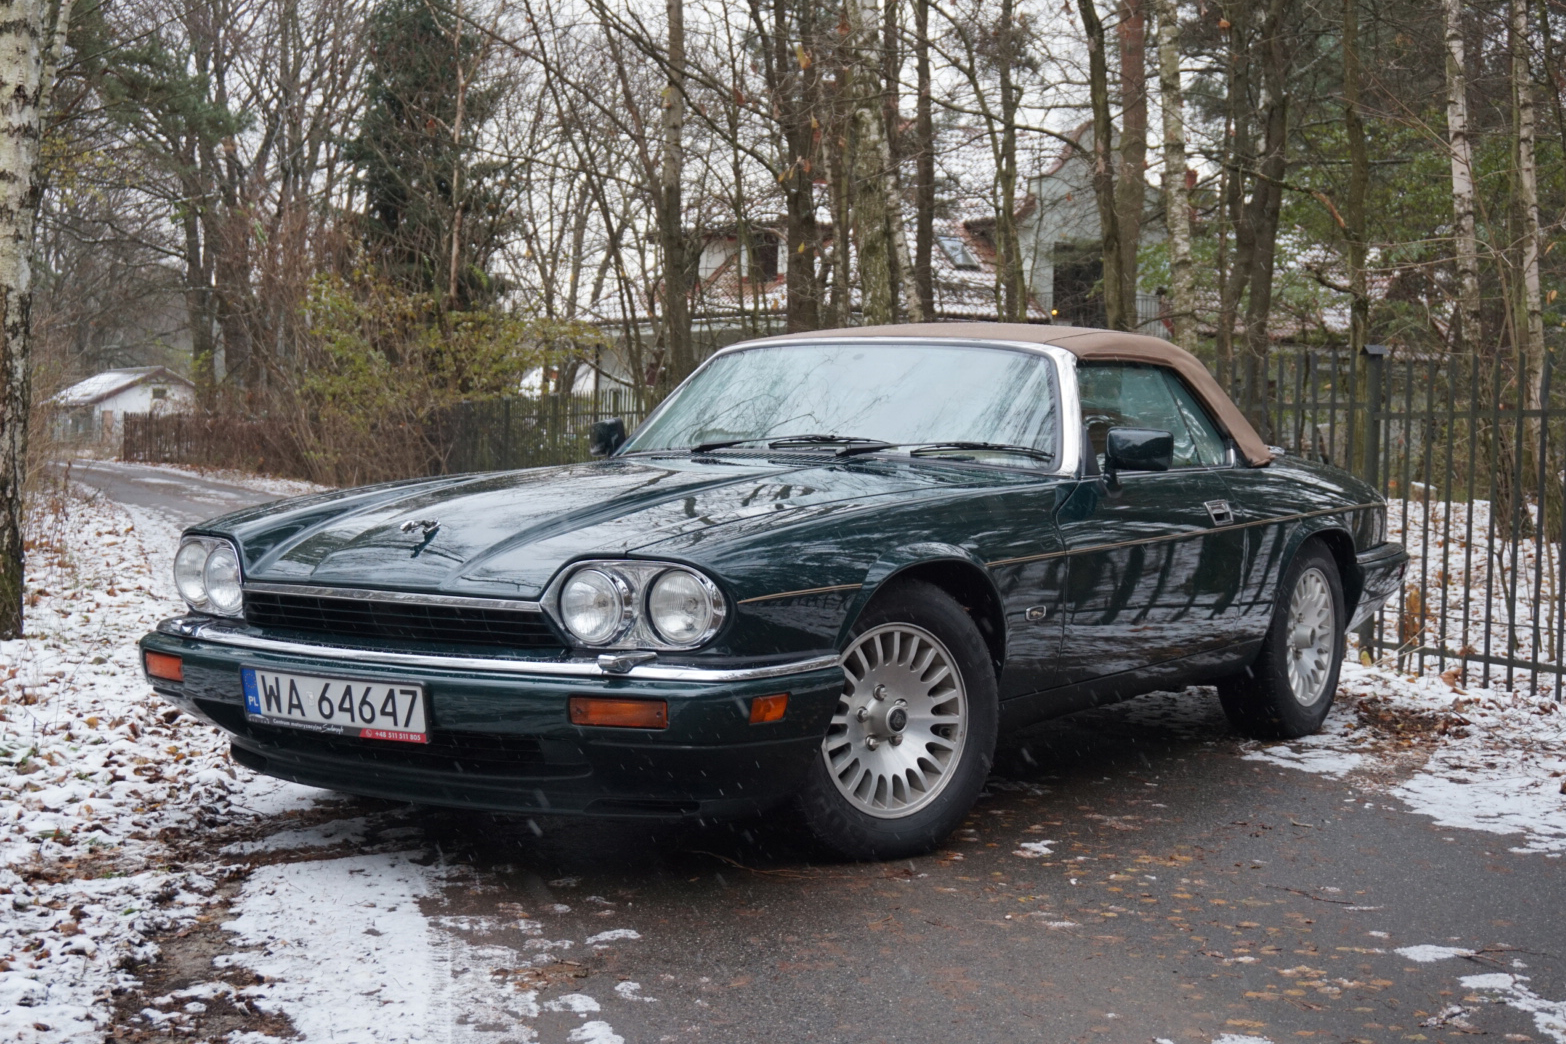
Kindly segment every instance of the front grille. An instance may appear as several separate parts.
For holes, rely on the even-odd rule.
[[[562,646],[541,612],[397,601],[381,601],[314,595],[245,591],[245,621],[261,629],[298,632],[344,639],[372,639],[502,647],[510,649],[558,649]]]

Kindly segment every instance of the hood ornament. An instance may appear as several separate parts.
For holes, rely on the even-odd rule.
[[[441,523],[438,519],[419,519],[404,521],[399,528],[402,533],[409,533],[419,530],[426,539],[433,536],[440,527]]]

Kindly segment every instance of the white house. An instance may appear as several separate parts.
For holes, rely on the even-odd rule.
[[[56,437],[66,441],[89,441],[111,438],[121,433],[123,416],[128,413],[185,412],[195,405],[195,388],[193,382],[161,365],[102,371],[69,387],[50,398],[55,411],[54,425]]]

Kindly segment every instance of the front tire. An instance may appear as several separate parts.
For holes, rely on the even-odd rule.
[[[942,842],[967,814],[987,778],[993,760],[998,714],[996,679],[985,642],[968,613],[943,590],[921,581],[907,581],[882,594],[856,623],[844,653],[845,687],[819,755],[809,772],[798,802],[817,839],[851,860],[892,859],[924,854]]]
[[[1272,621],[1259,656],[1249,669],[1217,683],[1221,704],[1230,724],[1239,732],[1257,739],[1294,739],[1319,731],[1333,702],[1345,646],[1345,599],[1336,562],[1323,546],[1312,541],[1300,549],[1283,577]]]

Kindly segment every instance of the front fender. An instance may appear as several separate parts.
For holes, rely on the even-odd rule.
[[[997,666],[1004,661],[1005,629],[1001,598],[983,562],[971,551],[958,545],[941,542],[920,542],[891,549],[881,555],[867,569],[862,585],[847,606],[836,644],[841,650],[861,614],[876,596],[899,578],[916,575],[945,589],[974,615],[991,646]]]

